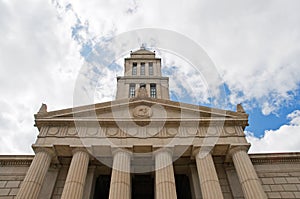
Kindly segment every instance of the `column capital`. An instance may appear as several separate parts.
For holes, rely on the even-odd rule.
[[[246,144],[248,145],[231,145],[229,150],[228,153],[229,158],[231,158],[233,154],[234,154],[239,151],[243,151],[248,152],[250,145],[251,144]]]
[[[173,156],[174,148],[175,147],[156,147],[158,148],[154,148],[153,154],[153,158],[154,157],[158,154],[162,152],[166,152],[171,156]]]
[[[132,149],[130,148],[121,148],[117,147],[115,148],[111,148],[112,156],[114,157],[117,153],[121,152],[126,154],[131,157],[132,157]]]
[[[44,152],[48,154],[52,159],[56,154],[56,153],[54,149],[55,148],[49,147],[34,147],[33,145],[35,154],[42,152]]]
[[[72,149],[72,153],[73,155],[78,152],[82,152],[89,153],[87,149],[84,147],[75,147],[73,148]]]
[[[196,158],[197,157],[201,158],[206,156],[208,154],[212,154],[212,153],[214,146],[208,145],[206,146],[193,146],[192,152],[192,156]]]

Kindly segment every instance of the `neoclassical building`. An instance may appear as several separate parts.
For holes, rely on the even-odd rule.
[[[124,63],[124,76],[117,78],[117,93],[114,101],[95,104],[48,112],[46,105],[42,106],[35,116],[35,126],[40,130],[36,142],[32,145],[35,155],[31,156],[17,155],[0,155],[0,199],[56,199],[60,198],[65,199],[167,199],[233,199],[300,198],[300,153],[252,154],[247,153],[250,145],[245,138],[244,130],[248,123],[248,116],[241,105],[237,105],[236,111],[223,110],[183,103],[169,100],[169,79],[161,75],[161,59],[156,57],[154,52],[142,48],[131,53]]]

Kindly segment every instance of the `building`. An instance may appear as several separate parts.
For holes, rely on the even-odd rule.
[[[237,111],[223,110],[170,101],[169,96],[168,78],[161,75],[161,60],[155,57],[155,53],[142,48],[131,53],[129,58],[125,58],[125,72],[123,77],[117,77],[117,91],[116,100],[102,103],[48,112],[44,104],[35,116],[35,125],[40,131],[36,141],[32,146],[35,152],[35,156],[0,156],[0,199],[16,198],[21,199],[55,199],[59,198],[68,199],[95,199],[99,198],[122,199],[154,198],[159,199],[186,199],[213,198],[217,199],[284,198],[300,198],[300,153],[264,154],[247,154],[250,146],[247,142],[243,131],[248,124],[248,116],[241,105],[237,105]]]

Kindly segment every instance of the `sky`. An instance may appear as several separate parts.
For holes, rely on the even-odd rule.
[[[39,109],[42,103],[47,103],[49,111],[66,108],[74,106],[74,95],[79,79],[86,83],[87,100],[95,103],[113,100],[116,92],[116,76],[123,73],[123,58],[129,56],[130,50],[136,50],[145,42],[143,37],[136,37],[134,48],[123,51],[108,48],[107,43],[125,33],[131,33],[141,29],[154,30],[157,34],[165,30],[183,36],[199,46],[214,66],[203,64],[203,70],[213,66],[220,79],[218,85],[224,92],[218,97],[225,102],[221,107],[234,111],[236,104],[241,103],[249,116],[249,125],[245,130],[247,140],[252,144],[249,152],[254,153],[300,151],[300,0],[229,0],[225,1],[213,0],[192,0],[188,1],[178,0],[151,1],[133,0],[96,0],[82,1],[54,0],[50,1],[30,0],[0,0],[0,142],[0,154],[34,154],[30,146],[35,142],[38,131],[34,126],[34,115]],[[170,77],[170,85],[171,99],[199,105],[220,106],[210,94],[209,77],[204,76],[205,72],[196,67],[183,56],[173,53],[171,49],[161,49],[146,43],[150,50],[157,50],[157,56],[162,58],[162,74]],[[177,41],[170,41],[169,45],[177,44]],[[195,56],[199,52],[193,52]]]

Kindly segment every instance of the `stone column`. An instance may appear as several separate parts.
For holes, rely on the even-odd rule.
[[[267,197],[261,185],[255,170],[249,157],[247,153],[247,148],[245,147],[236,147],[230,150],[230,154],[232,157],[233,162],[241,184],[245,199],[253,199],[255,198],[266,199]]]
[[[109,199],[121,199],[119,198],[126,199],[130,199],[131,197],[131,188],[130,167],[130,163],[131,157],[129,152],[122,150],[118,150],[113,152],[113,165],[111,179],[110,186]]]
[[[223,195],[222,192],[218,178],[215,167],[210,150],[208,151],[196,150],[196,154],[195,156],[198,173],[200,184],[203,199],[223,199]]]
[[[190,178],[190,183],[192,191],[192,198],[195,199],[202,199],[202,194],[200,189],[200,185],[199,178],[197,170],[196,165],[189,165],[190,171],[189,180]]]
[[[73,155],[71,163],[68,172],[66,181],[64,187],[61,199],[82,199],[84,186],[88,168],[89,160],[89,154],[84,149],[80,148],[77,148],[73,150]]]
[[[39,193],[41,189],[43,182],[48,170],[54,153],[52,153],[50,149],[40,148],[36,150],[36,154],[28,170],[24,180],[21,185],[20,189],[16,197],[18,199],[34,199],[38,198]]]
[[[171,150],[167,149],[162,150],[155,153],[155,189],[156,199],[177,199],[175,180],[173,167],[172,154]]]

